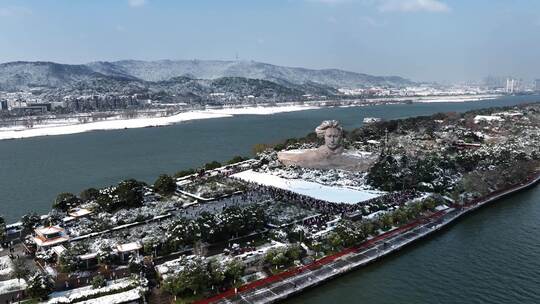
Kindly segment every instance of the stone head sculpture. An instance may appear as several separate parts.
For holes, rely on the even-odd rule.
[[[325,142],[325,147],[330,151],[336,151],[340,150],[343,136],[343,130],[339,122],[335,120],[328,120],[323,122],[314,130],[319,138],[324,138]]]

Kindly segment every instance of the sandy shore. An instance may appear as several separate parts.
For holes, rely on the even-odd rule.
[[[320,108],[316,106],[290,105],[286,106],[260,107],[214,109],[179,113],[171,116],[163,117],[143,117],[131,119],[110,119],[101,121],[85,123],[81,123],[70,120],[64,120],[47,124],[35,125],[31,128],[26,128],[21,126],[5,128],[0,128],[0,140],[11,139],[17,139],[41,136],[47,136],[73,134],[101,130],[112,130],[164,126],[194,120],[230,117],[237,115],[269,115],[277,113],[299,111]]]
[[[431,103],[446,102],[444,103],[451,102],[466,102],[475,101],[495,99],[501,96],[499,95],[486,94],[486,95],[456,96],[440,96],[420,97],[416,97],[412,102],[423,103]]]

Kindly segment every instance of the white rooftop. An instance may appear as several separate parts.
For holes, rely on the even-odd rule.
[[[74,209],[69,212],[69,216],[76,218],[79,217],[85,216],[92,213],[93,212],[89,210],[84,208],[77,208],[75,209]]]
[[[57,233],[61,233],[65,231],[64,229],[59,226],[51,226],[47,227],[44,227],[36,228],[35,231],[37,234],[45,235],[48,235]]]
[[[60,245],[56,246],[55,245],[52,249],[54,253],[58,256],[62,255],[66,250],[66,248],[64,246]]]
[[[136,242],[132,242],[132,243],[117,245],[117,250],[120,252],[129,252],[139,250],[143,247],[142,246],[140,243]]]
[[[66,234],[65,230],[59,226],[51,226],[47,227],[41,227],[35,229],[36,236],[33,238],[35,243],[39,247],[46,247],[58,245],[69,240],[69,236]],[[47,236],[57,234],[59,235],[51,238],[47,238]]]
[[[81,255],[78,257],[82,260],[89,260],[97,257],[98,255],[98,253],[96,252],[92,253],[90,253],[82,255]]]
[[[286,179],[267,173],[262,173],[251,170],[247,170],[233,175],[232,176],[246,181],[274,187],[290,191],[317,199],[323,200],[328,202],[353,204],[368,200],[383,195],[384,192],[368,190],[360,190],[337,186],[329,186],[299,179]]]

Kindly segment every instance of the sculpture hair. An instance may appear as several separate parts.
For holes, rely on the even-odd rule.
[[[338,131],[343,132],[343,129],[340,124],[339,121],[335,120],[325,120],[327,121],[323,121],[315,130],[316,133],[319,138],[320,138],[324,137],[326,129],[333,128],[340,130]]]

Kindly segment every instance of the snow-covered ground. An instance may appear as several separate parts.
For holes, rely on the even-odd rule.
[[[0,276],[5,276],[10,274],[12,270],[12,263],[10,258],[8,257],[10,256],[2,256],[4,257],[0,257]]]
[[[504,119],[499,116],[493,115],[476,115],[474,119],[475,123],[477,123],[481,121],[503,121]]]
[[[16,291],[23,290],[25,289],[27,285],[25,280],[20,278],[20,282],[18,279],[11,279],[13,280],[1,281],[0,282],[0,295],[5,294]]]
[[[314,198],[330,202],[339,203],[344,203],[353,204],[371,199],[382,195],[383,193],[375,191],[365,190],[359,190],[336,186],[328,186],[313,182],[306,181],[298,179],[286,179],[267,173],[260,173],[252,170],[248,170],[232,175],[235,177],[250,182],[271,186],[282,189],[291,191]]]
[[[79,304],[102,304],[106,303],[108,304],[131,303],[138,303],[142,296],[140,295],[144,294],[144,290],[141,287],[133,289],[127,291],[115,294],[108,295],[101,297],[80,302],[76,302]]]
[[[453,96],[452,95],[448,96],[440,96],[420,97],[410,98],[413,102],[426,103],[449,102],[463,102],[474,101],[494,99],[500,97],[500,95],[485,94],[487,95],[475,95],[465,96],[461,95]]]
[[[231,115],[207,112],[208,111],[199,111],[195,112],[187,112],[165,117],[140,118],[130,119],[125,119],[107,120],[95,122],[49,126],[51,125],[36,125],[32,128],[28,129],[14,128],[0,128],[0,140],[5,139],[27,138],[31,137],[59,135],[73,134],[99,130],[108,130],[138,128],[162,126],[174,124],[180,122],[193,120],[226,117],[230,117]]]
[[[95,122],[81,123],[76,120],[63,120],[56,123],[51,123],[35,125],[31,128],[27,128],[22,126],[0,128],[0,140],[5,139],[27,138],[32,137],[73,134],[99,130],[112,130],[164,126],[187,121],[205,119],[229,117],[236,115],[269,115],[277,113],[298,111],[319,108],[315,106],[293,105],[287,105],[285,106],[277,106],[267,107],[263,106],[257,107],[210,109],[205,110],[185,112],[170,116],[164,117],[145,117],[130,119],[122,119],[114,118]]]
[[[129,279],[122,279],[115,281],[108,281],[107,286],[93,290],[92,286],[87,286],[70,290],[52,293],[47,304],[66,303],[123,303],[136,300],[140,298],[140,293],[142,288],[137,286],[137,283]],[[94,298],[92,299],[81,302],[81,300],[87,298]],[[106,293],[111,295],[99,297],[101,295],[105,295]],[[118,291],[118,293],[110,294],[115,292]]]

